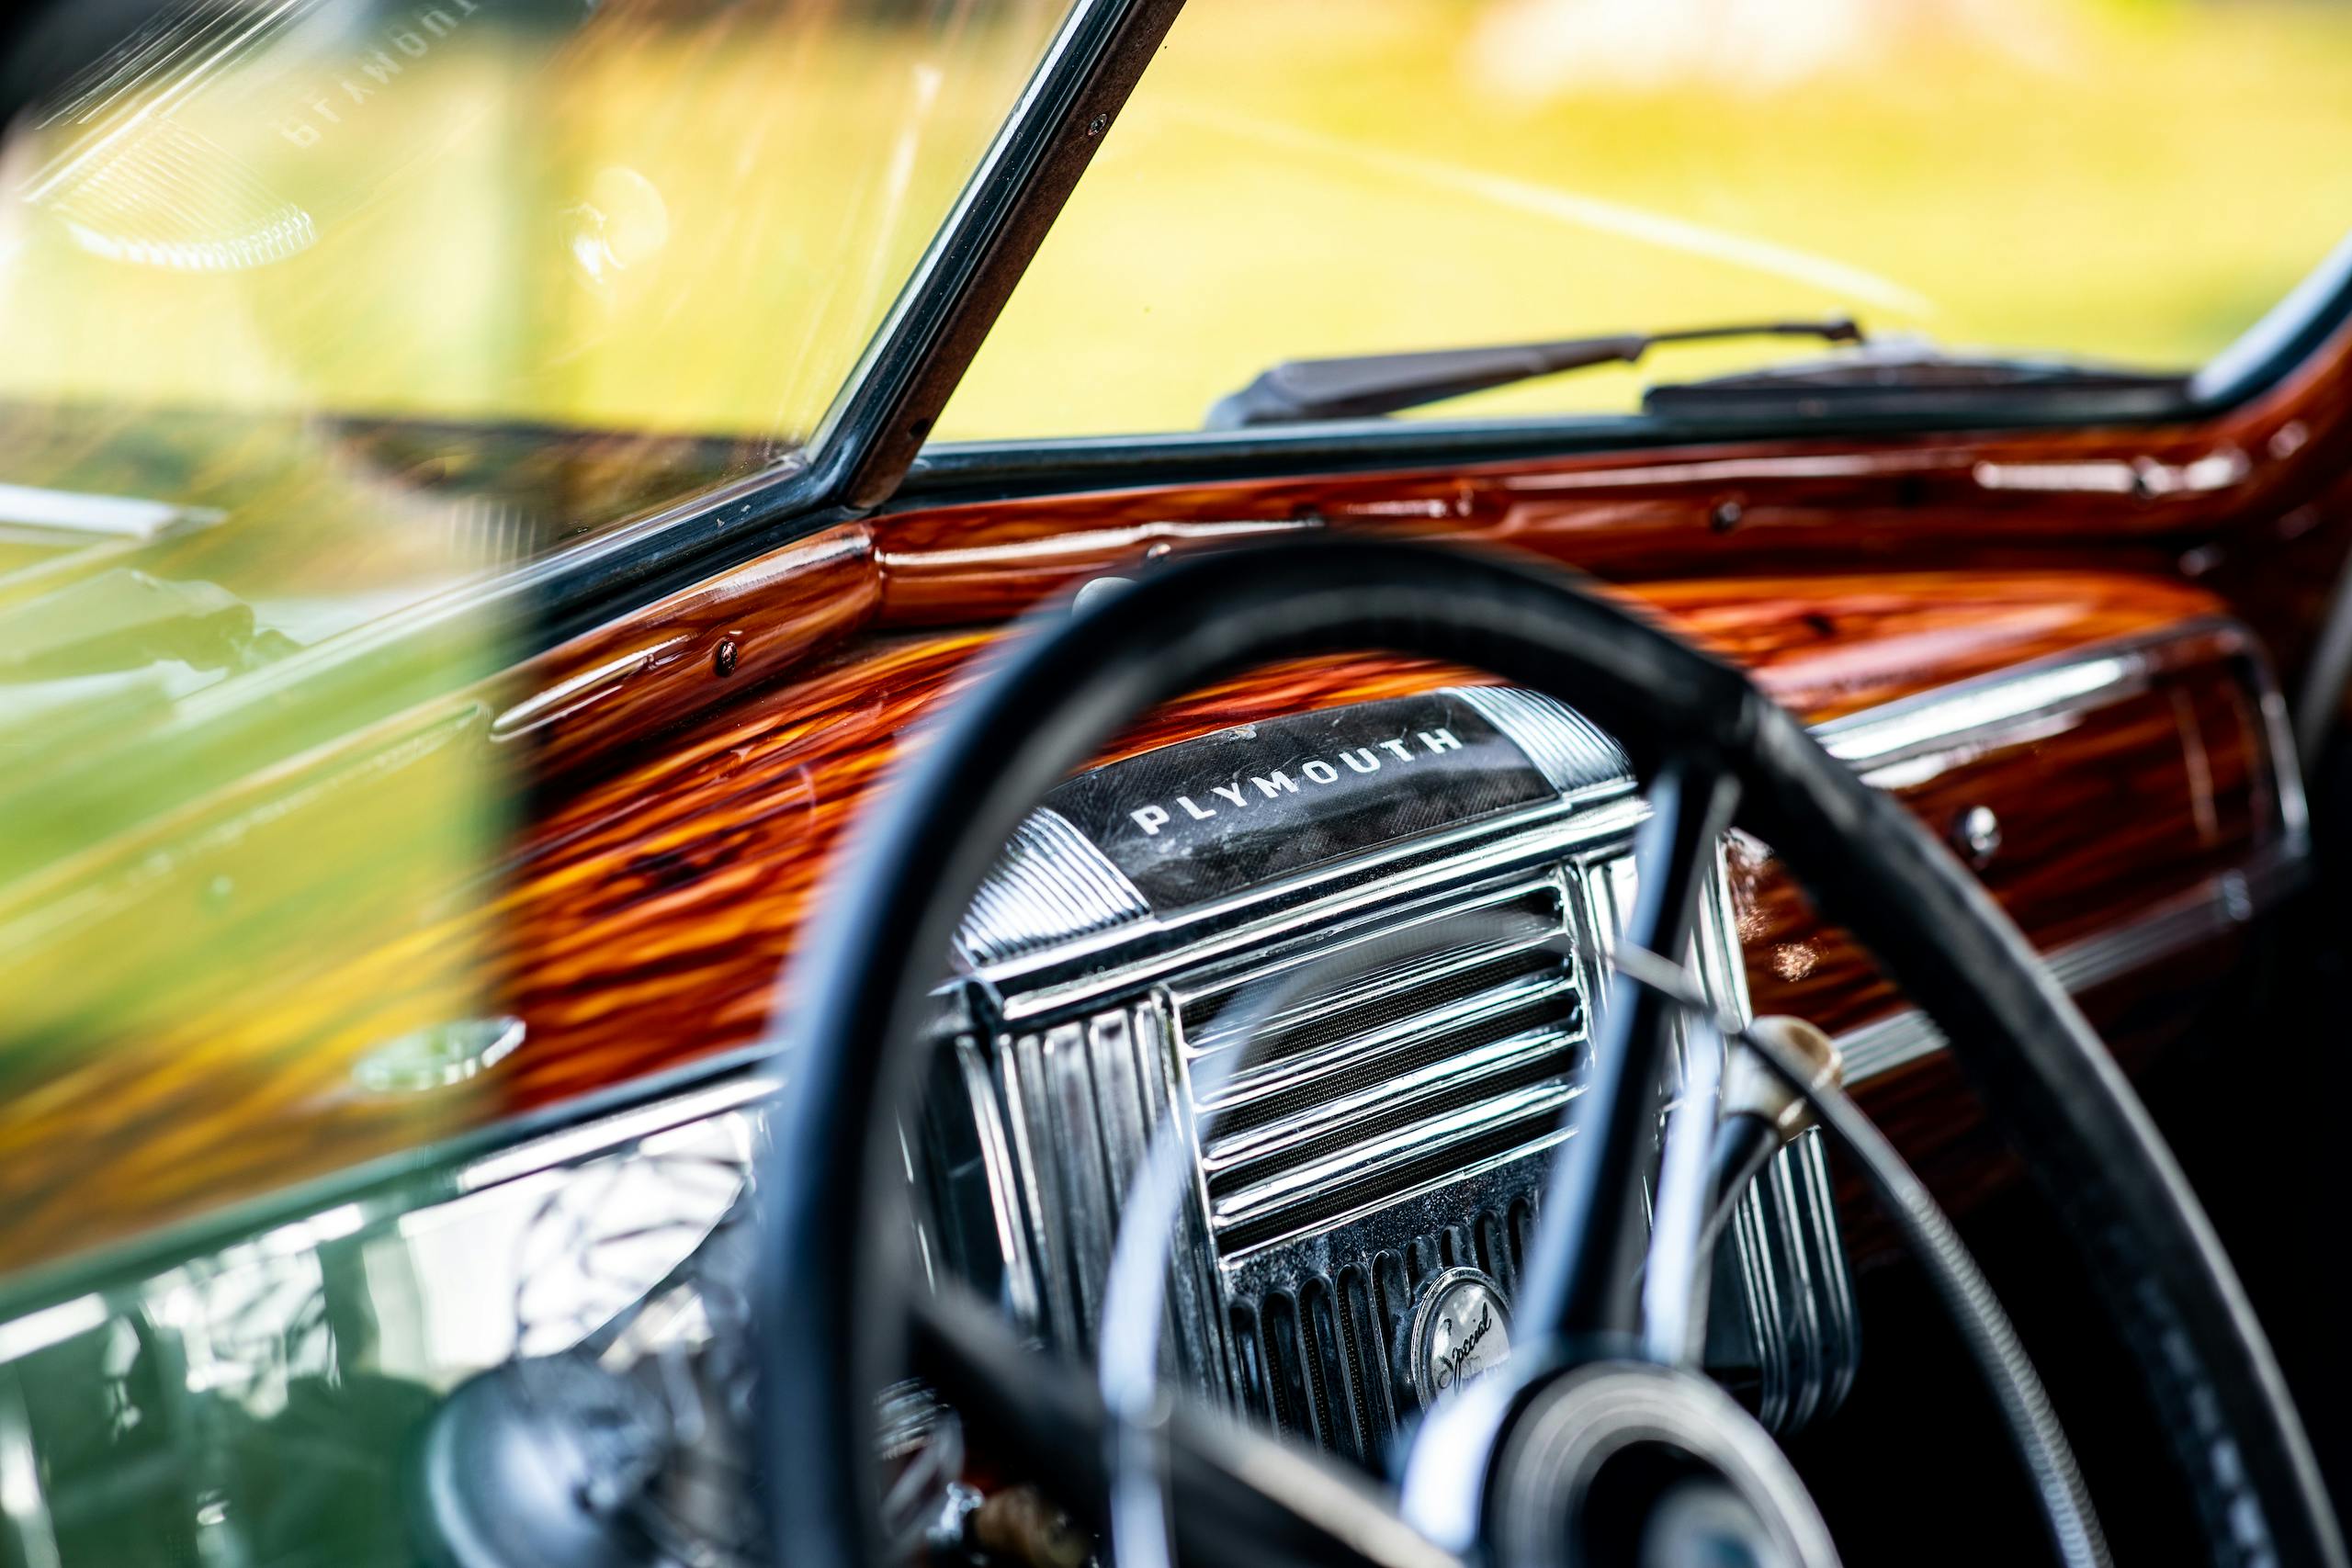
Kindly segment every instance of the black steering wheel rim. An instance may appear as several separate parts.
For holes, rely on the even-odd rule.
[[[874,1561],[871,1393],[905,1358],[906,1314],[887,1305],[899,1287],[882,1238],[895,1221],[896,1114],[916,1093],[922,1032],[954,930],[1001,846],[1043,794],[1149,706],[1225,676],[1281,658],[1375,649],[1466,664],[1571,704],[1620,740],[1645,784],[1668,759],[1700,757],[1742,784],[1736,820],[1772,844],[1826,916],[1857,934],[1909,998],[1943,1030],[1989,1109],[2069,1224],[2165,1423],[2212,1562],[2336,1564],[2346,1560],[2317,1469],[2267,1344],[2207,1220],[2134,1093],[2069,999],[1979,884],[1896,803],[1864,784],[1740,672],[1555,570],[1428,546],[1317,538],[1182,561],[1034,633],[952,711],[876,812],[862,822],[812,941],[793,971],[784,1060],[786,1089],[763,1188],[762,1464],[779,1560],[808,1563]]]

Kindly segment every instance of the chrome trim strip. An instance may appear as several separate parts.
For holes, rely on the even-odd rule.
[[[1317,1214],[1281,1233],[1237,1246],[1220,1243],[1213,1251],[1219,1274],[1231,1278],[1281,1247],[1306,1237],[1325,1235],[1385,1212],[1403,1208],[1433,1192],[1462,1187],[1495,1171],[1555,1146],[1570,1135],[1573,1129],[1564,1124],[1567,1119],[1555,1112],[1552,1125],[1526,1140],[1481,1159],[1454,1166],[1422,1181],[1391,1190],[1386,1190],[1332,1214]],[[1582,1085],[1571,1085],[1561,1091],[1557,1104],[1564,1108],[1581,1089]],[[1227,1225],[1239,1222],[1227,1218],[1218,1223]]]
[[[1929,689],[1814,726],[1813,734],[1834,757],[1874,769],[2000,732],[2007,727],[2054,715],[2086,713],[2145,691],[2154,676],[2201,647],[2230,657],[2252,654],[2252,641],[2242,625],[2212,615],[2133,636],[2088,644]]]
[[[1553,698],[1534,692],[1504,685],[1448,688],[1445,694],[1471,707],[1526,754],[1551,787],[1565,794],[1632,775],[1631,762],[1616,741],[1582,715]]]
[[[1872,711],[1867,723],[1849,726],[1834,723],[1815,731],[1830,754],[1852,765],[1878,768],[1934,750],[1946,750],[1973,735],[1998,730],[2057,713],[2079,714],[2145,690],[2147,671],[2135,660],[2121,655],[2089,659],[2025,673],[1992,684],[1930,694],[1932,700]]]
[[[2301,761],[2301,753],[2286,700],[2265,660],[2248,660],[2256,682],[2259,713],[2267,745],[2270,781],[2277,796],[2283,835],[2298,860],[2310,852],[2309,810]]]
[[[1556,1111],[1582,1090],[1582,1084],[1562,1081],[1526,1086],[1434,1117],[1417,1122],[1307,1164],[1289,1167],[1266,1179],[1211,1200],[1212,1226],[1219,1230],[1313,1200],[1330,1188],[1376,1175],[1431,1153],[1471,1142],[1487,1132],[1519,1122],[1541,1120],[1544,1126],[1556,1126]],[[1384,1190],[1373,1206],[1387,1206],[1396,1197]],[[1459,1179],[1458,1173],[1449,1167],[1443,1180]],[[1317,1229],[1335,1222],[1318,1219]]]
[[[2246,868],[2222,873],[2124,922],[2064,945],[2042,956],[2053,975],[2070,994],[2077,995],[2241,928],[2290,890],[2301,875],[2301,859],[2281,848]],[[1945,1049],[1949,1043],[1935,1024],[1916,1008],[1906,1008],[1838,1036],[1848,1083],[1864,1082]]]
[[[473,1192],[606,1153],[668,1130],[751,1107],[769,1098],[783,1086],[779,1078],[763,1072],[728,1077],[668,1100],[656,1101],[504,1148],[464,1166],[452,1179],[458,1192]]]
[[[2316,754],[2330,736],[2348,682],[2352,682],[2352,558],[2340,570],[2296,700],[2292,732],[2302,752]]]
[[[1107,1165],[1102,1125],[1096,1103],[1087,1024],[1073,1021],[1021,1040],[1022,1055],[1047,1118],[1044,1128],[1046,1157],[1058,1165],[1065,1213],[1062,1264],[1069,1269],[1081,1346],[1091,1350],[1100,1316],[1100,1292],[1107,1276],[1125,1173],[1111,1173]]]
[[[986,1173],[1009,1310],[1019,1330],[1035,1335],[1042,1328],[1044,1308],[1037,1291],[1030,1245],[1031,1231],[1019,1209],[1016,1159],[995,1089],[989,1055],[971,1034],[958,1035],[954,1047],[958,1073],[973,1106],[976,1133]]]
[[[1324,1135],[1338,1133],[1366,1114],[1405,1105],[1440,1090],[1470,1090],[1486,1079],[1554,1058],[1563,1058],[1559,1076],[1564,1078],[1579,1054],[1572,1049],[1582,1043],[1582,1034],[1539,1028],[1521,1032],[1315,1101],[1306,1108],[1230,1134],[1211,1134],[1200,1154],[1201,1167],[1212,1176],[1277,1155]]]
[[[1196,1107],[1221,1114],[1338,1073],[1378,1071],[1385,1058],[1435,1034],[1450,1034],[1521,1010],[1556,1000],[1573,1003],[1580,992],[1574,976],[1564,972],[1505,981],[1449,1004],[1397,1019],[1388,1024],[1360,1032],[1315,1050],[1244,1069]],[[1185,1048],[1187,1063],[1235,1046],[1195,1048],[1188,1042]],[[1539,1032],[1564,1038],[1583,1032],[1547,1029]],[[1411,983],[1401,979],[1391,994]]]
[[[1102,933],[1147,918],[1150,912],[1139,888],[1064,815],[1042,807],[1023,818],[997,864],[975,896],[956,937],[958,951],[977,968],[1076,937]]]
[[[1400,965],[1374,965],[1329,992],[1281,1007],[1252,1025],[1252,1034],[1292,1025],[1367,998],[1389,994],[1401,984],[1435,984],[1458,972],[1555,939],[1560,931],[1561,883],[1548,861],[1531,877],[1477,885],[1460,901],[1419,908],[1390,901],[1374,934],[1357,929],[1363,920],[1325,929],[1329,940],[1317,948],[1351,944],[1359,940],[1405,942],[1437,926],[1484,925],[1473,939],[1442,953],[1433,948],[1410,948]],[[1199,1021],[1188,1033],[1188,1058],[1216,1051],[1230,1030],[1219,1008],[1299,968],[1322,962],[1324,953],[1314,948],[1277,953],[1273,958],[1206,977],[1182,975],[1170,983],[1170,994],[1177,1008]],[[1550,905],[1544,916],[1513,930],[1508,908],[1532,897]]]
[[[513,741],[560,718],[568,717],[608,695],[626,682],[682,656],[684,649],[694,641],[695,634],[681,632],[646,646],[632,649],[587,670],[577,672],[517,701],[492,717],[486,732],[492,741]]]

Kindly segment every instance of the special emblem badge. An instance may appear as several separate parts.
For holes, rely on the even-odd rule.
[[[1449,1393],[1500,1364],[1510,1353],[1509,1313],[1497,1282],[1481,1269],[1454,1267],[1430,1277],[1419,1291],[1403,1344],[1406,1358],[1405,1381],[1425,1404]]]

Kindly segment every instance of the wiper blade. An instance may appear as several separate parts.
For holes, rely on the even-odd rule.
[[[1225,430],[1283,423],[1381,415],[1518,382],[1600,365],[1639,362],[1650,349],[1662,344],[1752,337],[1800,337],[1835,343],[1863,343],[1865,334],[1852,319],[1841,316],[1817,320],[1740,323],[1458,349],[1296,360],[1277,364],[1213,406],[1205,422],[1207,429]]]
[[[1807,362],[1778,365],[1698,381],[1651,386],[1644,394],[1644,412],[1661,417],[1700,419],[1859,418],[1983,413],[1991,406],[2046,405],[2077,398],[2096,399],[2104,413],[2168,412],[2188,398],[2189,374],[2054,357],[1951,354],[1917,340],[1881,341],[1865,349]]]
[[[200,671],[244,670],[292,651],[296,644],[275,630],[258,626],[252,608],[213,582],[166,581],[127,568],[115,568],[0,610],[0,687],[130,671],[162,661],[180,661]]]

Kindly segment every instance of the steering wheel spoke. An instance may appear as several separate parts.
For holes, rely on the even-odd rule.
[[[1571,1108],[1573,1134],[1556,1164],[1545,1209],[1524,1273],[1514,1334],[1538,1362],[1645,1348],[1674,1361],[1685,1359],[1692,1337],[1686,1328],[1704,1268],[1696,1252],[1706,1213],[1702,1180],[1712,1128],[1712,1111],[1690,1104],[1674,1117],[1664,1209],[1652,1202],[1650,1182],[1681,1010],[1649,987],[1615,984],[1595,1047],[1587,1090]],[[1635,901],[1621,940],[1626,946],[1657,954],[1679,954],[1690,949],[1707,872],[1737,803],[1736,781],[1702,754],[1669,759],[1651,782],[1649,816],[1635,840]],[[1654,1337],[1644,1330],[1645,1302],[1670,1318]]]
[[[1311,1562],[1350,1568],[1461,1568],[1460,1559],[1424,1538],[1398,1517],[1394,1502],[1366,1478],[1205,1409],[1186,1404],[1170,1410],[1156,1431],[1176,1562],[1255,1568]],[[950,1287],[914,1304],[911,1344],[917,1371],[959,1410],[967,1428],[1001,1469],[1036,1480],[1077,1518],[1103,1529],[1112,1483],[1108,1461],[1111,1420],[1094,1382],[1080,1368],[1046,1359],[1022,1343],[988,1305],[960,1288]]]
[[[1619,604],[1544,570],[1401,544],[1323,540],[1179,563],[1030,637],[959,706],[860,839],[836,908],[798,957],[792,983],[793,1085],[763,1176],[759,1403],[765,1497],[780,1560],[831,1565],[881,1560],[870,1473],[872,1396],[907,1350],[1012,1472],[1041,1478],[1093,1521],[1107,1517],[1112,1429],[1095,1381],[1028,1353],[987,1307],[964,1295],[926,1296],[885,1266],[888,1192],[904,1177],[896,1115],[916,1095],[937,979],[966,907],[1036,800],[1151,705],[1267,660],[1377,648],[1476,667],[1566,702],[1619,740],[1650,791],[1620,954],[1681,975],[1716,844],[1735,813],[1781,852],[1824,914],[1858,935],[1940,1030],[2071,1226],[2167,1428],[2210,1559],[2337,1568],[2346,1560],[2317,1470],[2263,1337],[2195,1199],[2120,1071],[2018,931],[1960,863],[1896,802],[1874,792],[1739,673]],[[1680,983],[1614,986],[1521,1285],[1511,1371],[1432,1409],[1406,1472],[1449,1508],[1415,1512],[1443,1547],[1411,1530],[1371,1483],[1210,1414],[1128,1410],[1121,1441],[1141,1432],[1163,1483],[1177,1560],[1250,1564],[1306,1561],[1442,1568],[1453,1549],[1498,1562],[1561,1562],[1563,1504],[1607,1496],[1580,1530],[1633,1523],[1675,1544],[1706,1522],[1608,1457],[1636,1433],[1675,1430],[1671,1448],[1707,1479],[1701,1511],[1738,1502],[1741,1539],[1813,1540],[1818,1520],[1765,1429],[1688,1363],[1702,1329],[1709,1187],[1713,1091],[1687,1077],[1653,1202],[1660,1112],[1682,1008]],[[1431,1432],[1484,1409],[1488,1444],[1436,1442]],[[2042,1495],[2063,1539],[2063,1500]]]
[[[1697,1368],[1702,1360],[1713,1249],[1714,1152],[1718,1138],[1724,1044],[1709,1015],[1685,1015],[1682,1058],[1678,1083],[1667,1113],[1645,1255],[1639,1272],[1641,1339],[1639,1354],[1663,1364]]]

